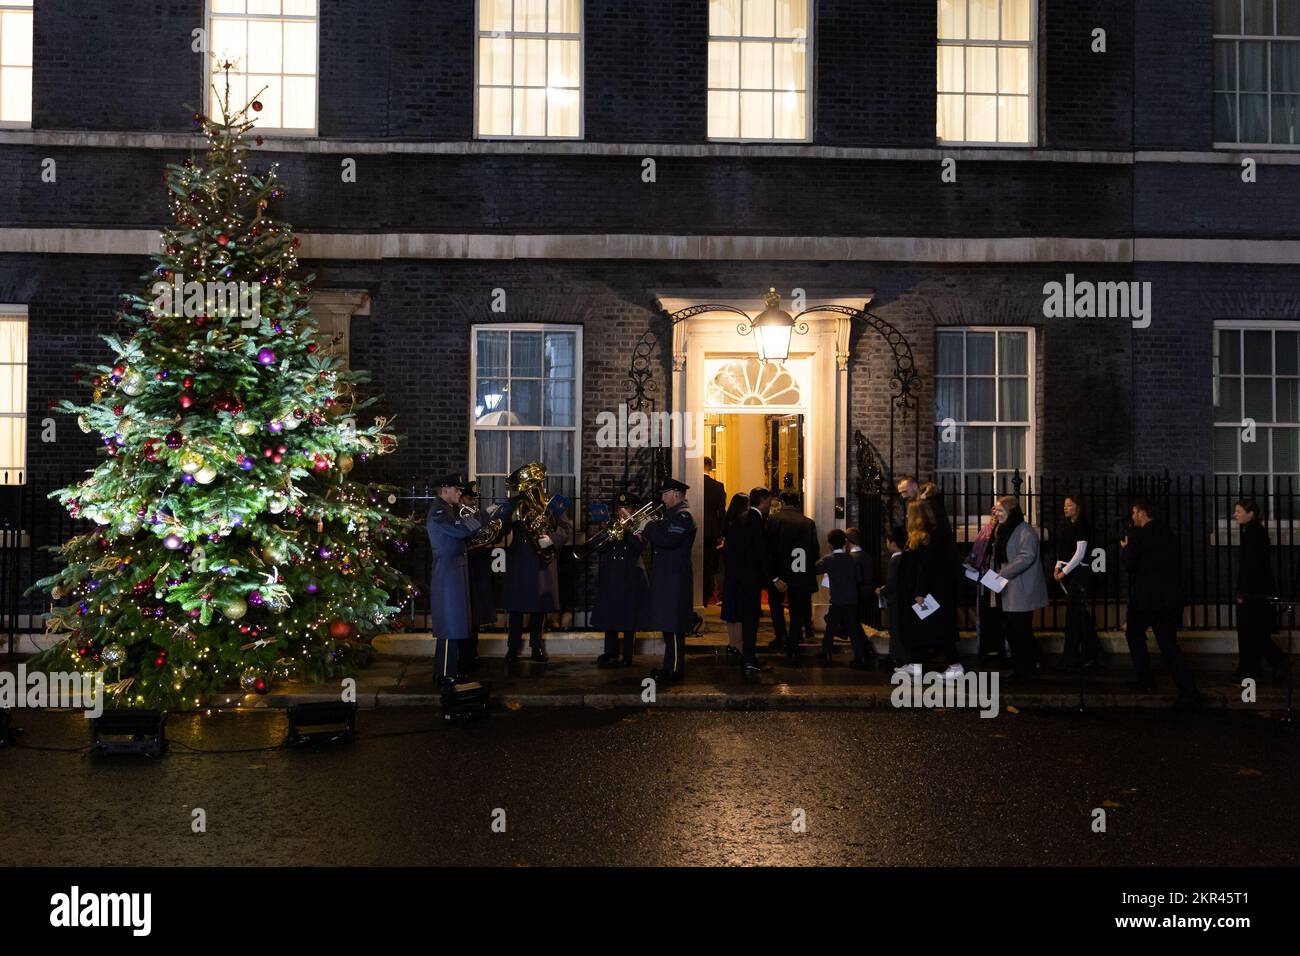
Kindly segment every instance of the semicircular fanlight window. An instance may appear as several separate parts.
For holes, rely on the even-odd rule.
[[[791,374],[779,365],[763,364],[756,358],[732,360],[720,367],[706,386],[706,402],[711,405],[758,406],[795,406],[800,404],[801,397],[797,383]]]

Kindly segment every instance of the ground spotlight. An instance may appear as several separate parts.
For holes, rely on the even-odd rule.
[[[326,701],[291,705],[288,709],[288,728],[285,742],[292,747],[320,743],[350,742],[355,738],[357,706],[356,702]]]
[[[107,710],[99,717],[91,720],[91,753],[110,755],[131,754],[158,757],[167,749],[165,734],[166,712],[146,709]]]
[[[464,721],[487,716],[490,700],[490,683],[475,681],[450,685],[442,689],[442,700],[443,720]]]

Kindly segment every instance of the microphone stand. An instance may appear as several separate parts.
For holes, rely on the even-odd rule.
[[[1295,621],[1296,602],[1292,600],[1280,599],[1274,599],[1271,603],[1281,608],[1283,614],[1290,614],[1287,629],[1287,710],[1283,721],[1294,726],[1295,722],[1294,703],[1294,685],[1293,644]]]

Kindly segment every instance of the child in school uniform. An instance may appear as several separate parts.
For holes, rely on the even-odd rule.
[[[850,666],[857,668],[870,668],[872,664],[869,658],[875,658],[875,650],[867,640],[859,618],[859,598],[867,580],[863,563],[846,550],[846,535],[842,529],[832,529],[826,537],[832,553],[821,558],[815,567],[815,574],[826,577],[830,592],[830,604],[823,640],[823,650],[817,659],[829,666],[833,661],[834,638],[838,635],[847,635],[852,643],[854,658]]]

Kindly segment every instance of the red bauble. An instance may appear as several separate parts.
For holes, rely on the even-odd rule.
[[[255,112],[259,112],[263,109],[262,103],[258,100],[254,100],[251,105]]]
[[[193,379],[189,376],[185,376],[182,380],[182,385],[184,389],[188,389],[192,388],[193,384]]]
[[[336,619],[329,624],[329,632],[331,637],[338,640],[346,639],[352,636],[353,632],[353,625],[349,622],[340,619]]]
[[[226,246],[229,240],[227,236],[223,233],[217,235],[217,240],[218,244],[222,246]]]
[[[317,349],[316,343],[309,343],[307,346],[307,351],[310,353],[314,353]]]
[[[262,136],[258,135],[255,138],[255,145],[261,146],[264,141]]]
[[[219,393],[214,397],[212,406],[215,411],[223,411],[232,414],[237,414],[243,410],[244,406],[241,400],[233,393],[228,391]]]
[[[116,405],[112,408],[114,415],[119,417],[123,415],[124,411],[124,407],[121,405]]]
[[[254,685],[254,689],[257,694],[266,694],[269,688],[265,679],[259,676]]]
[[[179,397],[179,403],[182,408],[187,410],[193,406],[194,402],[194,397],[188,393],[182,393]]]
[[[183,435],[178,431],[172,431],[167,434],[164,439],[166,446],[170,449],[177,449],[181,447],[184,441]]]

